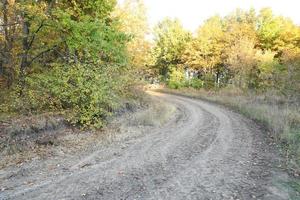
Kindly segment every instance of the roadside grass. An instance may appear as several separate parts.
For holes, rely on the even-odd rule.
[[[167,122],[174,114],[176,112],[176,108],[170,104],[164,102],[159,100],[151,100],[149,101],[148,102],[148,108],[138,113],[130,122],[131,125],[138,126],[160,126]],[[148,97],[151,98],[151,96]]]
[[[285,166],[294,176],[299,177],[300,173],[300,102],[288,100],[274,92],[257,95],[252,93],[247,93],[235,88],[228,88],[218,91],[211,91],[199,90],[188,88],[178,90],[163,88],[155,91],[182,95],[194,98],[198,98],[223,105],[232,109],[240,113],[262,125],[265,127],[270,137],[272,137],[281,148],[279,148],[282,155],[285,159]],[[300,192],[300,181],[294,185]]]

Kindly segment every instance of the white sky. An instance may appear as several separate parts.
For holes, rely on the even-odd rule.
[[[150,24],[152,27],[165,17],[170,17],[172,18],[177,17],[183,23],[184,27],[192,31],[195,31],[203,21],[212,16],[216,14],[220,14],[222,16],[226,15],[233,11],[237,8],[240,8],[248,10],[252,7],[258,11],[262,8],[267,7],[271,7],[276,15],[282,15],[291,18],[296,24],[300,25],[300,0],[144,0],[148,10],[148,17]],[[124,0],[119,0],[117,1],[121,2]]]

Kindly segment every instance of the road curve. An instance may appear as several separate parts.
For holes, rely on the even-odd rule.
[[[173,105],[177,108],[176,114],[165,125],[145,129],[143,133],[136,137],[128,138],[124,141],[114,142],[100,151],[94,152],[82,161],[71,167],[66,173],[43,180],[36,184],[16,188],[2,192],[0,199],[102,199],[106,200],[113,199],[151,199],[155,200],[176,199],[268,199],[272,200],[283,199],[289,199],[288,192],[280,184],[286,177],[285,173],[276,168],[278,161],[275,151],[268,144],[261,130],[251,121],[237,114],[219,106],[203,101],[172,95],[151,92],[155,97]],[[78,167],[81,163],[89,161],[89,165]],[[119,143],[126,143],[127,145],[121,147]]]

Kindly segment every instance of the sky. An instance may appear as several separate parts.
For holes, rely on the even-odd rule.
[[[247,10],[253,7],[258,11],[262,8],[267,7],[271,7],[276,15],[282,15],[291,18],[296,24],[300,25],[300,0],[144,0],[148,10],[148,16],[149,22],[152,27],[165,17],[178,18],[182,22],[183,26],[191,31],[195,31],[206,19],[216,14],[223,16],[229,14],[237,8],[245,9]],[[124,0],[119,0],[120,3]]]

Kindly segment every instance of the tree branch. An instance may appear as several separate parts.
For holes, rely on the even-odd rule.
[[[35,32],[34,32],[32,37],[29,43],[29,46],[27,47],[31,48],[32,45],[38,32],[41,30],[44,25],[45,20],[43,20],[40,25]]]
[[[35,60],[44,55],[44,54],[49,52],[53,50],[60,45],[58,44],[55,45],[41,52],[35,56],[28,62],[28,66],[32,64]]]

